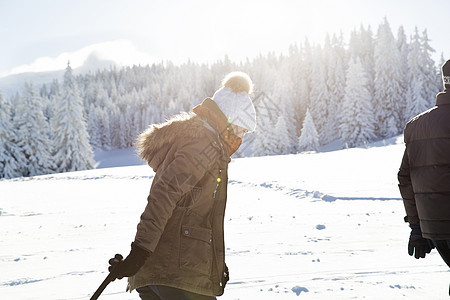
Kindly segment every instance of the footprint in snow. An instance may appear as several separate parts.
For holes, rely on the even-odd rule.
[[[294,292],[298,297],[302,292],[309,292],[309,290],[307,288],[298,286],[296,286],[291,289],[293,293]]]

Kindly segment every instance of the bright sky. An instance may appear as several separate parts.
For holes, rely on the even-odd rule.
[[[427,28],[432,47],[438,52],[433,58],[438,61],[442,52],[449,58],[450,50],[449,18],[450,4],[449,0],[300,0],[185,0],[63,0],[0,0],[0,76],[27,71],[39,71],[53,69],[64,69],[69,58],[74,68],[81,65],[89,54],[94,52],[100,58],[113,60],[123,64],[143,64],[168,60],[178,63],[187,61],[210,62],[223,58],[225,54],[236,61],[273,51],[277,53],[286,52],[290,44],[303,42],[306,37],[313,43],[323,43],[326,33],[338,33],[342,31],[347,42],[351,30],[370,25],[374,33],[386,16],[395,35],[400,25],[404,26],[407,35],[412,34],[416,25],[421,32]]]

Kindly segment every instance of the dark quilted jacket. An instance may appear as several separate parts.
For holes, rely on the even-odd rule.
[[[450,93],[439,93],[437,97],[436,106],[412,119],[405,127],[404,136],[406,148],[398,176],[400,190],[404,203],[407,215],[407,221],[414,224],[420,221],[423,237],[436,240],[450,240]]]

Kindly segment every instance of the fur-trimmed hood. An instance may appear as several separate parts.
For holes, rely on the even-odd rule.
[[[206,128],[203,120],[193,113],[183,113],[176,115],[164,123],[151,125],[143,132],[139,135],[136,144],[137,152],[141,159],[145,160],[155,172],[164,159],[171,145],[177,140],[181,138],[194,139],[200,138],[206,135],[209,130]]]

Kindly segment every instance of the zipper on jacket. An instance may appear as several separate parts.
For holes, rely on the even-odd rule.
[[[225,254],[224,241],[223,244],[223,250],[222,248],[223,256],[223,265],[221,270],[219,266],[221,263],[217,257],[216,248],[216,243],[214,234],[212,240],[213,250],[213,254],[216,265],[218,280],[218,284],[222,294],[223,294],[226,282],[229,280],[228,275],[225,271],[226,267],[225,260]],[[213,196],[214,201],[210,218],[214,216],[219,208],[219,204],[216,200],[216,194],[220,186],[220,182],[222,181],[222,168],[219,168],[219,175],[216,186]],[[223,232],[224,224],[224,220],[223,218],[221,226]],[[213,224],[212,219],[211,220],[211,224]],[[226,198],[224,201],[226,202]]]
[[[216,242],[213,233],[212,238],[213,254],[216,264],[218,279],[218,284],[221,290],[221,294],[223,294],[224,290],[224,284],[223,282],[224,278],[225,258],[225,249],[221,249],[223,250],[223,267],[221,271],[219,267],[220,263],[218,259],[217,260],[216,246]],[[217,207],[216,194],[219,188],[220,184],[222,180],[220,176],[222,175],[222,168],[219,168],[219,176],[216,180],[217,182],[216,187],[213,194],[213,205],[210,217],[211,226],[213,227],[213,222],[212,218],[215,214]],[[222,156],[225,157],[224,145],[222,143],[219,134],[218,136],[218,140],[222,152]],[[224,220],[222,220],[222,229],[223,231],[224,223],[223,225]]]
[[[216,248],[216,243],[214,233],[212,236],[212,245],[214,261],[216,265],[218,280],[217,284],[218,284],[221,291],[223,294],[223,277],[222,273],[225,272],[219,268],[220,263],[217,257]],[[217,194],[220,185],[221,179],[220,177],[222,173],[222,168],[219,169],[219,174],[216,180],[216,186],[213,195],[213,204],[209,218],[210,218],[211,226],[214,227],[214,225],[213,218],[217,210],[216,194]]]
[[[214,191],[213,195],[214,201],[216,198],[216,193],[219,187],[221,181],[221,177],[220,176],[222,172],[222,169],[219,169],[219,178],[218,176],[216,180],[217,182],[216,187]]]

